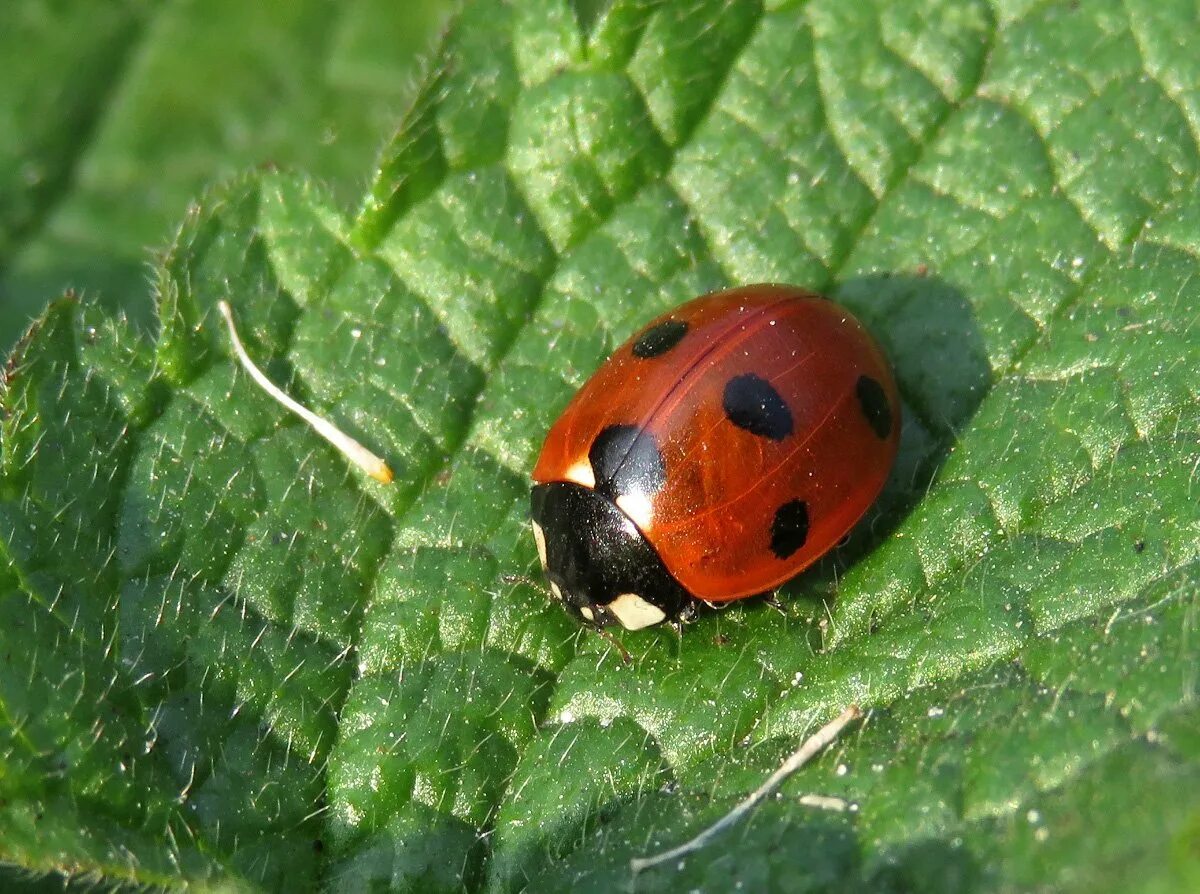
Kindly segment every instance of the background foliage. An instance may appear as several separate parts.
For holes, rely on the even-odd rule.
[[[429,53],[451,7],[451,0],[351,0],[167,1],[132,0],[10,0],[0,12],[0,59],[5,64],[0,96],[0,347],[6,352],[49,299],[69,285],[130,316],[142,327],[153,326],[153,307],[147,287],[153,256],[205,186],[254,166],[300,167],[329,184],[341,204],[356,200],[381,141],[390,133],[417,85],[416,54]]]
[[[0,469],[0,858],[30,873],[56,870],[123,883],[220,889],[581,890],[1184,890],[1200,885],[1200,721],[1197,709],[1198,448],[1200,73],[1190,48],[1200,17],[1192,2],[799,2],[479,0],[465,7],[362,190],[354,189],[406,78],[382,4],[292,4],[257,14],[235,5],[88,5],[77,20],[34,2],[0,41],[18,76],[2,90],[0,259],[9,296],[74,281],[101,299],[55,301],[9,362]],[[548,423],[601,357],[656,311],[707,289],[760,279],[801,282],[833,293],[872,326],[894,359],[907,411],[900,463],[879,507],[837,554],[784,590],[781,611],[757,601],[704,617],[679,637],[662,630],[623,636],[636,660],[624,667],[604,641],[579,632],[541,592],[503,577],[537,569],[525,522],[528,469]],[[713,849],[632,879],[628,859],[682,841],[751,790],[807,732],[853,701],[870,716]],[[259,394],[233,364],[212,305],[232,301],[252,350],[288,388],[385,453],[399,474],[388,489],[363,478]],[[137,304],[143,247],[200,179],[248,161],[261,166],[203,194],[149,272],[157,320],[146,333],[113,309]],[[798,805],[807,791],[847,798],[841,814]]]

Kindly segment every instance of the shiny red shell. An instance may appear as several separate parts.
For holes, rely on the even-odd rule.
[[[765,592],[799,573],[838,543],[869,508],[887,479],[897,451],[901,410],[891,368],[874,340],[846,309],[813,293],[787,286],[755,285],[708,295],[691,301],[654,320],[614,353],[579,391],[550,430],[532,475],[536,483],[573,482],[593,489],[597,483],[588,455],[601,432],[612,426],[634,426],[652,436],[665,476],[653,492],[615,501],[656,550],[669,572],[693,595],[709,602],[723,602]],[[736,383],[749,383],[751,400],[738,402]],[[785,426],[776,398],[782,401],[791,423]]]

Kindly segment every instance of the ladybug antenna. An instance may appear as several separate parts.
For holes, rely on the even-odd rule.
[[[243,346],[237,331],[230,306],[224,299],[216,304],[228,326],[230,338],[235,354],[245,370],[259,387],[275,400],[303,420],[351,462],[377,481],[385,484],[393,482],[394,474],[386,462],[326,419],[317,415],[294,400],[273,383],[251,359]]]
[[[671,861],[702,849],[714,838],[736,823],[763,800],[793,773],[830,745],[846,726],[862,714],[857,705],[850,705],[838,716],[805,740],[766,781],[719,820],[692,839],[677,847],[653,856],[631,860],[631,868],[634,874],[663,863]],[[807,798],[803,802],[815,806],[830,806],[832,799]]]

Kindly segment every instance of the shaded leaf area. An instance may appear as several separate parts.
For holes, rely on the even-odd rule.
[[[0,56],[6,63],[5,97],[0,105],[5,121],[0,149],[0,197],[0,259],[9,260],[23,234],[33,226],[63,188],[80,143],[85,142],[103,109],[132,45],[136,42],[140,18],[136,2],[101,4],[88,19],[55,18],[46,4],[14,4],[0,39]],[[72,71],[60,73],[61,81],[46,77],[40,60],[20,54],[30,46],[38,47],[50,58],[72,56]]]
[[[234,183],[200,201],[155,273],[161,332],[146,342],[90,304],[57,303],[17,354],[7,376],[3,450],[4,660],[0,667],[5,773],[0,778],[0,858],[146,883],[391,890],[693,889],[838,890],[1181,889],[1198,875],[1197,651],[1198,261],[1196,80],[1181,32],[1190,11],[1142,4],[774,4],[619,0],[607,6],[529,0],[468,6],[352,219],[309,180],[268,173]],[[784,590],[781,611],[755,600],[703,617],[687,631],[625,634],[629,667],[534,588],[505,577],[537,571],[526,523],[528,468],[553,417],[606,352],[657,312],[706,289],[759,280],[798,281],[833,293],[866,321],[893,357],[906,408],[900,462],[878,507],[836,554]],[[717,846],[631,880],[628,859],[683,841],[757,785],[805,733],[853,701],[870,716]],[[272,377],[390,459],[398,486],[372,484],[265,399],[233,365],[212,305],[224,296]],[[800,806],[804,791],[844,798],[843,812]]]
[[[374,0],[332,4],[314,0],[276,0],[252,4],[218,0],[202,3],[151,3],[144,0],[12,0],[6,4],[0,46],[5,77],[0,89],[0,344],[6,352],[50,297],[68,287],[98,296],[107,306],[128,311],[137,322],[149,322],[153,312],[146,298],[147,263],[193,199],[209,182],[253,165],[296,166],[342,186],[347,199],[360,187],[365,167],[415,87],[415,56],[429,51],[450,6],[449,0],[421,0],[400,5]]]

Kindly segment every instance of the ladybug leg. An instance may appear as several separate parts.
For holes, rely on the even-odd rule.
[[[699,610],[697,601],[693,600],[688,600],[680,610],[676,619],[680,625],[685,625],[693,622],[699,617]]]
[[[780,614],[786,616],[787,614],[787,609],[779,599],[777,591],[772,591],[763,597],[763,603],[768,607],[776,611]]]
[[[693,598],[687,600],[682,606],[674,617],[665,622],[675,633],[678,638],[682,639],[684,626],[693,623],[699,616],[699,605],[697,600]]]
[[[604,627],[594,628],[595,632],[617,649],[621,655],[622,661],[626,666],[632,663],[632,657],[621,641],[613,634]]]

